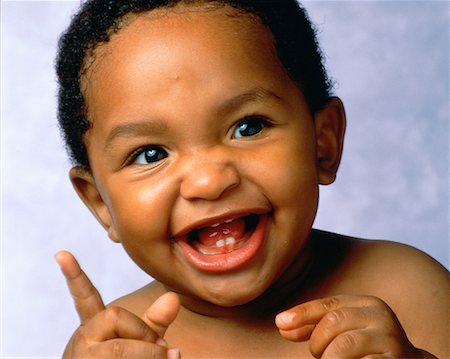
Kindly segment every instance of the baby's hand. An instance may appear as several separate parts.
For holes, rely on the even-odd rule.
[[[132,313],[120,307],[105,308],[99,293],[83,271],[74,257],[69,252],[63,251],[56,254],[55,258],[66,278],[68,286],[74,300],[75,306],[80,318],[81,325],[76,331],[67,345],[63,358],[67,359],[83,358],[81,359],[94,358],[168,358],[172,359],[179,358],[179,349],[168,349],[166,343],[163,338],[166,330],[178,314],[180,305],[178,297],[173,293],[167,293],[160,297],[146,312],[142,319]]]
[[[435,358],[430,354],[414,347],[408,339],[396,316],[386,303],[376,297],[364,296],[341,295],[315,300],[299,305],[277,315],[276,324],[284,338],[293,341],[304,341],[309,340],[310,353],[317,358],[350,359],[363,358]]]

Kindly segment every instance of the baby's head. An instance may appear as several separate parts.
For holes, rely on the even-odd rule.
[[[174,2],[128,1],[124,2],[99,0],[85,3],[84,8],[62,40],[58,66],[60,82],[60,118],[76,167],[71,170],[71,179],[81,198],[104,227],[111,239],[122,244],[129,255],[145,272],[182,295],[222,306],[234,306],[254,300],[275,283],[290,277],[307,261],[308,251],[304,251],[317,208],[319,183],[328,184],[334,180],[340,158],[345,121],[340,101],[329,97],[329,85],[310,23],[295,1],[190,1]]]
[[[183,7],[216,8],[230,6],[236,10],[228,13],[233,16],[251,15],[246,18],[262,24],[272,32],[274,46],[277,55],[290,77],[300,88],[312,113],[322,109],[329,99],[331,88],[331,83],[325,71],[321,52],[317,42],[314,29],[304,9],[294,0],[271,0],[267,1],[251,0],[219,0],[215,1],[201,0],[141,0],[123,1],[101,0],[99,1],[86,1],[77,15],[73,18],[72,23],[60,40],[59,53],[56,66],[59,83],[59,100],[58,117],[68,151],[73,163],[86,169],[90,169],[84,138],[85,133],[92,125],[83,91],[81,77],[88,71],[95,55],[95,49],[100,45],[109,41],[110,37],[124,27],[134,18],[141,14],[155,9]]]

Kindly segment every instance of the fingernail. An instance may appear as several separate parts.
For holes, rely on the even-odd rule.
[[[283,312],[277,315],[276,318],[276,322],[279,324],[286,324],[284,325],[290,324],[293,320],[295,318],[296,314],[295,312],[291,312],[287,311],[288,312]]]
[[[177,348],[172,348],[167,351],[167,359],[180,359],[180,350]]]
[[[63,251],[59,251],[55,253],[54,256],[53,256],[57,264],[60,266],[59,257],[60,259],[60,257],[63,253]]]
[[[161,346],[166,347],[168,346],[168,344],[166,340],[162,338],[158,338],[156,341],[156,344]]]

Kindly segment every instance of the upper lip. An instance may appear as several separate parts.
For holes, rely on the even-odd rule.
[[[210,227],[216,224],[221,224],[228,220],[232,220],[248,216],[252,214],[260,215],[268,212],[268,209],[256,208],[252,208],[254,209],[249,209],[233,211],[222,214],[200,219],[189,224],[185,226],[175,233],[174,233],[173,237],[176,241],[176,239],[181,238],[185,236],[190,232],[194,230],[198,230],[202,228]]]

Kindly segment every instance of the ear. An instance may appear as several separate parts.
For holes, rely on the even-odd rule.
[[[314,116],[316,136],[317,162],[317,167],[319,183],[323,185],[331,184],[335,181],[342,154],[344,137],[346,125],[346,119],[344,107],[342,101],[336,97],[332,97],[327,105],[321,110],[317,112]]]
[[[117,243],[120,242],[108,207],[101,195],[98,189],[93,175],[87,170],[80,167],[74,167],[69,171],[69,176],[73,186],[81,199],[95,217],[108,233],[109,238]]]

